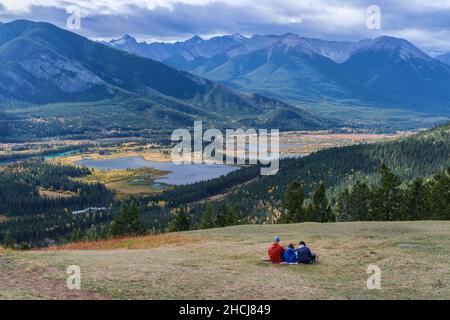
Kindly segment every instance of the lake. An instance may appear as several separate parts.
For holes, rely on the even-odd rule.
[[[105,159],[99,160],[89,159],[85,159],[75,162],[78,165],[96,169],[109,170],[117,170],[134,169],[148,167],[163,171],[170,171],[170,173],[162,177],[156,178],[155,181],[158,184],[163,183],[173,185],[181,185],[190,184],[215,178],[222,176],[239,169],[239,167],[230,165],[194,164],[184,164],[178,165],[171,162],[157,162],[146,160],[141,157],[134,156],[132,157],[124,157],[112,159]]]

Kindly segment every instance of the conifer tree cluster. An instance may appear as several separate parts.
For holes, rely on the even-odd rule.
[[[412,181],[404,183],[387,166],[383,165],[379,168],[381,177],[379,184],[371,186],[359,181],[352,188],[348,188],[338,197],[336,210],[341,220],[353,221],[362,220],[389,221],[400,220],[429,220],[433,219],[444,220],[450,219],[450,168],[440,172],[429,178],[416,177]]]
[[[361,181],[356,181],[352,187],[347,188],[338,196],[334,205],[327,198],[325,185],[322,181],[313,193],[311,199],[305,200],[305,194],[302,182],[297,180],[290,184],[284,194],[283,212],[280,218],[279,223],[295,223],[308,221],[317,222],[350,221],[363,221],[367,220],[382,221],[416,220],[437,219],[446,220],[450,219],[450,168],[427,179],[418,177],[409,182],[404,182],[383,163],[379,169],[380,180],[377,184],[370,186]]]
[[[326,185],[322,182],[320,183],[318,188],[314,192],[311,198],[306,205],[304,188],[302,182],[297,180],[290,184],[284,195],[284,210],[279,221],[281,223],[296,223],[309,221],[314,222],[331,222],[336,220],[326,195]]]
[[[112,237],[117,238],[127,236],[136,236],[141,235],[145,232],[145,228],[140,219],[140,212],[136,204],[133,202],[130,206],[124,205],[121,207],[118,213],[111,223],[110,228],[110,233]]]

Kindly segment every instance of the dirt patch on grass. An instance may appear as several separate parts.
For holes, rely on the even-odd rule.
[[[0,255],[0,299],[14,299],[18,298],[33,299],[59,299],[82,300],[92,300],[90,299],[102,300],[106,298],[102,295],[95,292],[83,290],[69,290],[66,286],[66,274],[42,263],[22,259],[9,254]]]
[[[129,237],[118,239],[114,239],[92,242],[87,242],[71,243],[61,246],[50,247],[42,249],[42,251],[69,250],[105,250],[128,249],[147,249],[161,247],[161,246],[197,242],[201,240],[201,237],[197,236],[178,234],[163,234],[159,235],[154,235],[139,237]]]

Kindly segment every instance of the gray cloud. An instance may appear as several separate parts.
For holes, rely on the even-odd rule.
[[[111,0],[94,1],[78,1],[85,14],[82,20],[82,29],[76,32],[92,38],[112,38],[128,33],[142,39],[174,40],[188,38],[195,34],[206,36],[239,32],[246,35],[259,34],[277,34],[289,32],[297,33],[303,36],[342,40],[359,40],[365,38],[373,38],[383,34],[404,37],[426,50],[442,51],[450,49],[450,0],[422,1],[415,0],[383,1],[375,1],[382,10],[382,30],[368,30],[365,21],[367,17],[366,8],[375,2],[367,0],[354,1],[342,0],[307,0],[303,1],[293,0],[278,1],[274,0],[255,1],[245,0],[240,1],[230,0],[175,0],[161,1],[151,0],[143,6],[142,1],[130,1],[125,6],[124,2]],[[35,1],[28,3],[24,0],[23,8],[8,6],[8,2],[0,8],[0,20],[4,22],[19,18],[50,22],[64,28],[68,15],[65,8],[76,1],[68,0],[62,1],[56,0],[45,2]]]

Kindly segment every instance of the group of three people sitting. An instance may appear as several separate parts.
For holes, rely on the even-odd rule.
[[[316,262],[316,255],[309,249],[304,241],[300,241],[299,246],[296,250],[293,244],[291,242],[285,250],[280,243],[280,238],[278,235],[270,246],[268,250],[269,257],[272,263],[278,263],[295,264],[297,263],[308,264]]]

